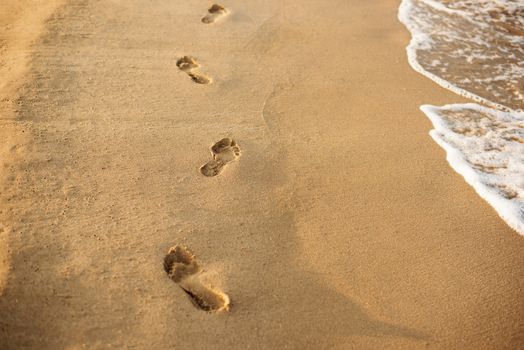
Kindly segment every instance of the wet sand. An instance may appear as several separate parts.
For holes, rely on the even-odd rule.
[[[411,70],[404,51],[410,36],[396,18],[399,1],[278,1],[260,2],[232,1],[223,4],[227,12],[207,23],[207,2],[74,0],[41,17],[40,36],[13,52],[29,58],[17,78],[2,71],[17,87],[2,87],[1,132],[10,137],[2,145],[0,256],[1,297],[0,348],[145,348],[210,349],[325,348],[342,349],[471,348],[517,348],[524,343],[523,257],[524,241],[446,164],[444,152],[429,138],[430,123],[418,108],[422,103],[441,104],[464,101]],[[224,294],[231,303],[217,312],[202,311],[198,299],[210,300]],[[183,56],[194,57],[194,65],[176,65]],[[219,147],[212,146],[224,137],[236,141]]]

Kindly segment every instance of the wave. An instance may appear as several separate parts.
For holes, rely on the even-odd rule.
[[[483,107],[476,103],[447,105],[440,107],[425,105],[421,106],[421,110],[429,117],[435,129],[430,132],[431,137],[447,152],[447,159],[454,170],[463,176],[479,195],[495,208],[498,213],[513,229],[524,235],[524,113],[510,113]]]
[[[524,2],[520,0],[403,0],[399,9],[399,20],[411,31],[412,39],[407,48],[408,60],[413,69],[426,76],[442,86],[458,94],[476,101],[487,106],[472,103],[437,106],[424,105],[420,108],[431,120],[435,129],[429,133],[435,141],[446,150],[448,162],[498,213],[512,228],[524,236]]]

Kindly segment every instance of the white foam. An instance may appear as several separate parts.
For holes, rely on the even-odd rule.
[[[473,9],[481,8],[482,11],[468,11],[450,8],[435,0],[402,0],[397,18],[411,31],[412,38],[407,48],[408,60],[413,69],[431,79],[443,87],[465,97],[498,109],[522,111],[524,104],[522,97],[522,82],[524,78],[524,38],[518,35],[512,35],[493,25],[488,25],[490,18],[483,12],[494,9],[496,4],[503,4],[508,10],[517,13],[524,12],[524,2],[516,3],[511,1],[499,2],[480,0],[469,7]],[[499,77],[499,84],[488,86],[486,78]],[[454,69],[457,63],[469,62],[465,69]],[[420,54],[433,57],[426,62],[420,58]],[[504,97],[502,93],[511,90]],[[456,4],[463,4],[460,0]]]
[[[513,229],[524,236],[524,93],[522,83],[524,79],[524,36],[519,32],[524,26],[524,0],[456,0],[452,2],[439,0],[401,0],[398,17],[413,35],[407,50],[408,60],[413,69],[431,79],[443,87],[491,107],[484,107],[474,103],[446,105],[441,107],[425,105],[420,108],[431,120],[435,129],[429,133],[435,141],[446,150],[448,162],[497,212]]]
[[[498,214],[514,229],[524,236],[524,113],[509,113],[495,110],[471,103],[469,104],[454,104],[441,107],[426,105],[421,106],[421,110],[429,117],[435,128],[429,133],[435,141],[446,150],[448,162],[455,171],[462,175],[481,197],[494,207]]]

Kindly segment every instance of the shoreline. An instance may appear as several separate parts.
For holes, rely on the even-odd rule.
[[[160,3],[155,7],[138,0],[131,0],[126,6],[87,1],[59,9],[43,40],[32,46],[32,74],[12,124],[29,136],[13,141],[21,151],[7,173],[0,204],[8,209],[2,218],[8,230],[12,272],[0,300],[0,313],[6,315],[0,327],[0,347],[80,348],[127,347],[262,348],[510,348],[523,343],[522,291],[524,243],[446,162],[445,153],[430,137],[431,123],[418,108],[424,104],[440,105],[465,101],[410,68],[405,51],[410,34],[396,18],[400,1],[334,2],[336,12],[315,0],[302,7],[289,1],[259,4],[233,0],[226,5],[228,16],[209,26],[200,21],[207,9],[196,3]],[[165,275],[164,257],[177,244],[189,247],[200,267],[199,282],[232,298],[229,312],[210,314],[197,309],[182,288]],[[236,140],[241,156],[226,165],[218,176],[204,178],[198,169],[211,160],[212,143],[228,136]],[[175,65],[177,58],[191,54],[198,62],[196,73],[211,77],[212,84],[199,84]]]

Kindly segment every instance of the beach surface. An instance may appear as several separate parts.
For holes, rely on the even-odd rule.
[[[208,13],[209,2],[197,1],[91,0],[23,1],[7,0],[0,21],[0,349],[80,349],[133,348],[146,349],[382,349],[514,349],[524,346],[524,240],[446,164],[445,152],[427,135],[432,126],[418,106],[467,101],[411,70],[404,50],[411,36],[397,19],[399,0],[227,1],[223,9]]]

